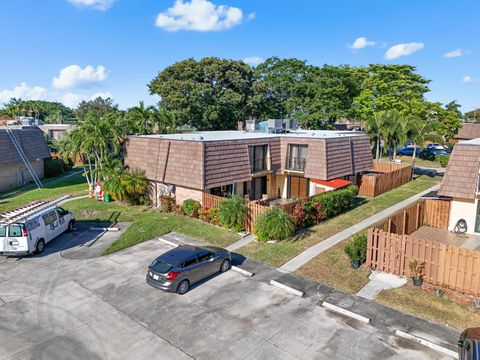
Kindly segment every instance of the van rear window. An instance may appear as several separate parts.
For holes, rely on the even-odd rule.
[[[0,237],[5,237],[6,235],[6,228],[1,226],[0,227]]]
[[[9,236],[12,237],[18,237],[22,236],[22,229],[20,225],[10,225],[9,228]]]

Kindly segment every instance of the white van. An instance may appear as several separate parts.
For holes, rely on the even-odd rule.
[[[0,255],[23,255],[35,253],[40,253],[44,250],[45,244],[52,240],[64,232],[73,230],[75,219],[72,213],[56,205],[65,198],[61,198],[54,201],[46,202],[39,202],[0,215]]]

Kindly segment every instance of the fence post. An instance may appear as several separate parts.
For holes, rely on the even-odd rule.
[[[389,217],[388,222],[387,233],[391,233],[391,231],[392,219],[390,218]]]
[[[416,217],[415,230],[419,230],[418,229],[420,226],[420,203],[417,203],[416,210]]]
[[[406,223],[407,213],[405,209],[403,211],[403,220],[402,227],[403,227],[402,231],[402,235],[405,235],[406,233]]]

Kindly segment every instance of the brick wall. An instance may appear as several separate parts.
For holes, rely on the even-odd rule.
[[[28,182],[32,181],[30,174],[24,165],[15,165],[7,167],[0,168],[0,191],[4,191],[16,187],[21,186]],[[44,178],[44,161],[42,160],[40,161],[34,161],[30,163],[39,178]]]
[[[184,200],[188,199],[192,199],[196,200],[200,202],[202,201],[202,191],[178,186],[175,187],[175,192],[176,200],[177,204],[182,204]]]

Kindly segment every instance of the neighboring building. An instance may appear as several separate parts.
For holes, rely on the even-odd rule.
[[[335,129],[339,131],[363,131],[363,124],[358,120],[352,120],[347,118],[343,118],[339,120],[334,124]]]
[[[215,131],[186,134],[128,136],[125,160],[126,167],[143,169],[146,176],[151,183],[153,202],[157,205],[159,196],[163,194],[174,193],[178,202],[190,198],[201,200],[203,192],[222,196],[233,193],[254,200],[264,198],[285,198],[304,197],[327,190],[329,184],[315,182],[336,179],[356,180],[356,175],[368,170],[373,166],[369,140],[366,134],[358,132],[318,131],[299,131],[283,134],[234,131]]]
[[[474,123],[463,123],[462,127],[459,129],[458,134],[454,136],[453,141],[454,142],[456,142],[480,138],[480,124]]]
[[[58,141],[63,139],[63,138],[66,134],[74,129],[74,125],[66,124],[45,124],[37,126],[48,136],[49,139]]]
[[[32,180],[30,174],[15,147],[10,137],[5,129],[0,128],[0,192],[13,187],[20,186]],[[11,127],[13,134],[17,140],[30,164],[39,178],[44,178],[44,160],[50,157],[50,153],[42,132],[38,127],[29,126],[25,127],[17,126],[19,127]]]
[[[480,233],[480,210],[478,197],[480,193],[479,172],[480,174],[480,138],[457,143],[454,147],[438,194],[452,198],[450,206],[449,229],[453,231],[459,219],[464,219],[467,224],[467,233]]]
[[[465,120],[469,122],[475,122],[480,120],[480,109],[475,109],[473,110],[465,113],[464,116]]]

